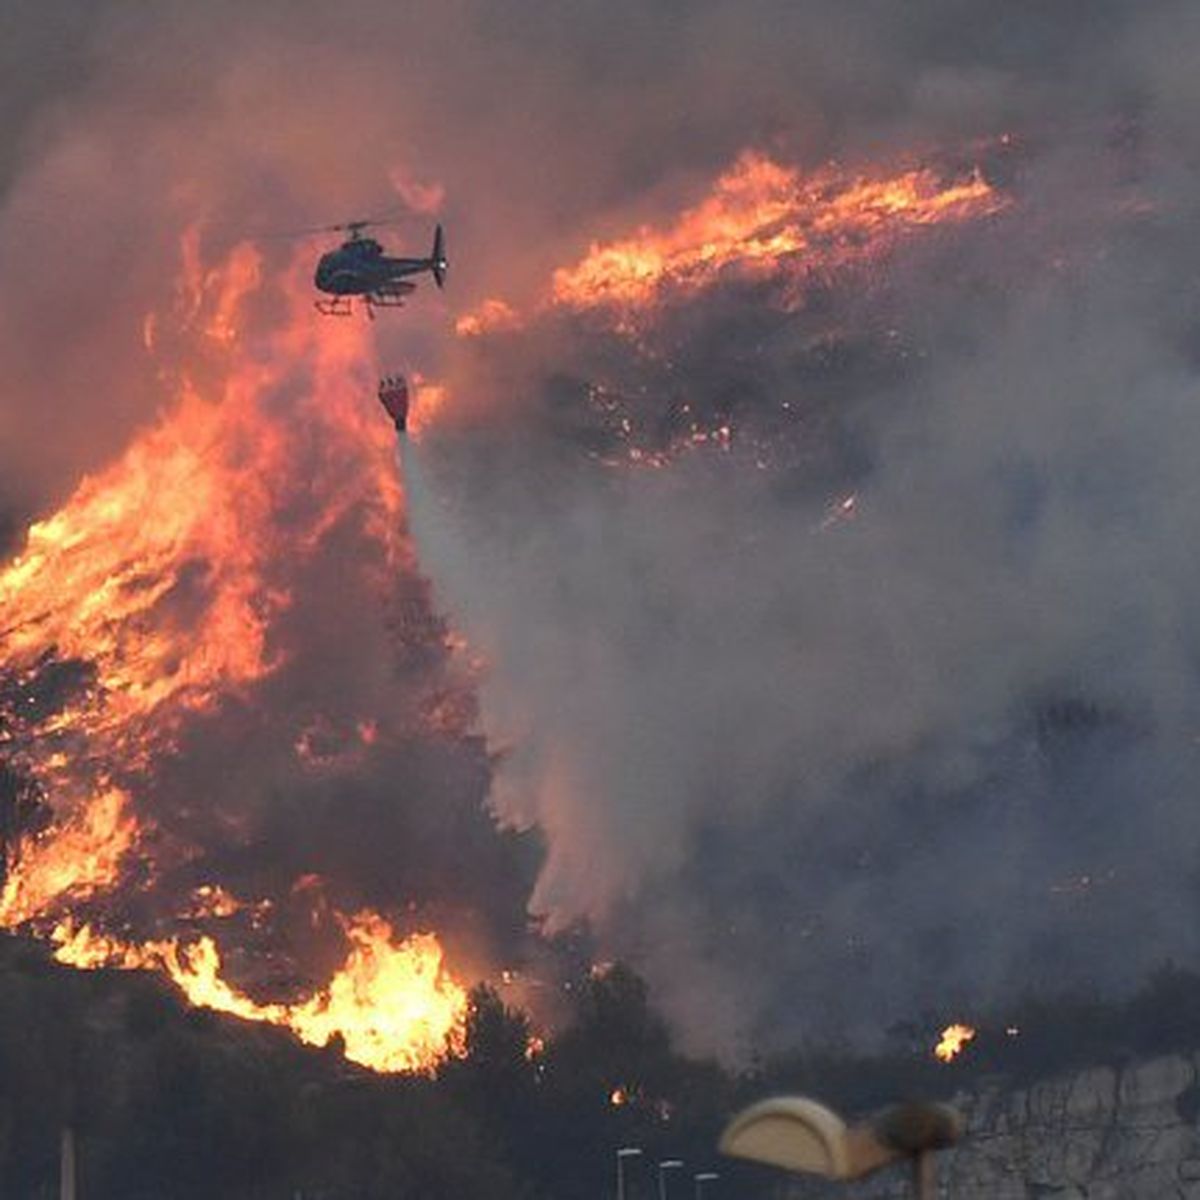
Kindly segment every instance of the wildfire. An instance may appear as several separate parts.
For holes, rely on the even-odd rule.
[[[13,927],[33,919],[64,897],[77,902],[109,888],[118,877],[124,857],[135,848],[139,827],[129,811],[128,796],[118,788],[110,787],[89,798],[82,809],[59,826],[52,827],[43,834],[25,839],[18,847],[14,857],[20,868],[10,870],[0,891],[0,926]]]
[[[142,772],[172,747],[180,725],[187,716],[212,711],[276,669],[281,658],[267,647],[270,623],[289,603],[288,592],[272,576],[293,451],[281,421],[271,421],[259,406],[263,394],[284,369],[281,344],[261,362],[246,354],[233,365],[220,395],[205,398],[184,378],[175,407],[101,475],[85,478],[59,513],[30,527],[23,553],[0,573],[0,660],[8,670],[30,670],[45,656],[88,664],[91,683],[65,710],[30,730],[20,750],[57,809],[76,809],[104,771]],[[237,340],[231,324],[237,301],[257,284],[258,272],[235,254],[228,273],[194,286],[212,291],[213,313],[203,313],[205,335],[227,348]],[[300,556],[314,545],[344,507],[337,498],[294,535],[287,550]],[[374,501],[392,513],[398,508],[398,486],[392,480],[376,487]],[[344,411],[346,400],[325,394],[320,400]],[[387,471],[387,458],[379,453],[376,471]],[[362,430],[369,458],[371,436]]]
[[[627,321],[666,292],[690,295],[730,272],[748,280],[771,277],[788,261],[807,272],[823,275],[879,255],[898,238],[921,227],[972,220],[1001,211],[1008,203],[977,171],[964,178],[947,179],[929,168],[915,168],[891,175],[852,174],[833,164],[807,175],[755,151],[747,151],[717,180],[709,196],[666,229],[641,228],[635,237],[607,245],[594,244],[579,264],[556,271],[552,285],[552,303],[576,310],[600,308],[615,310]],[[463,329],[472,334],[488,327],[487,313],[481,310],[477,323]]]
[[[193,889],[188,907],[183,910],[180,915],[193,920],[209,920],[230,918],[250,908],[256,920],[261,921],[262,917],[271,907],[269,902],[264,901],[252,906],[246,904],[219,885],[205,884]]]
[[[287,661],[273,631],[293,602],[288,582],[352,513],[370,545],[369,569],[388,579],[411,555],[402,535],[402,499],[390,431],[373,410],[368,330],[359,322],[316,322],[301,275],[273,281],[283,291],[287,317],[252,339],[245,335],[247,305],[265,283],[259,256],[243,246],[217,268],[204,267],[196,235],[185,236],[176,313],[148,316],[142,333],[148,351],[167,343],[161,330],[169,323],[204,365],[203,383],[175,362],[161,372],[174,393],[159,418],[108,468],[82,481],[60,511],[30,527],[20,556],[0,568],[0,670],[33,694],[46,672],[78,665],[62,703],[1,713],[3,752],[30,779],[51,812],[48,823],[5,844],[0,927],[49,932],[59,961],[76,966],[158,970],[174,981],[192,1004],[287,1027],[316,1046],[340,1036],[348,1058],[383,1072],[425,1069],[460,1047],[467,1000],[432,932],[399,938],[384,917],[369,911],[341,919],[349,954],[334,976],[302,1003],[259,1003],[226,979],[220,949],[212,937],[139,940],[107,931],[98,903],[126,888],[152,889],[164,842],[177,862],[202,858],[202,848],[177,844],[146,818],[160,770],[178,749],[185,726],[246,698]],[[259,930],[273,912],[270,900],[242,901],[213,882],[194,889],[168,916],[176,921],[223,920],[244,912]],[[296,754],[323,768],[337,766],[319,722],[296,729]],[[369,748],[381,735],[380,718],[364,715],[346,737],[349,745]]]
[[[978,220],[1003,211],[1011,202],[977,171],[951,178],[929,167],[913,167],[895,172],[852,172],[835,163],[809,172],[782,164],[757,150],[747,150],[715,181],[707,197],[662,229],[643,226],[631,237],[607,244],[593,243],[580,262],[553,272],[546,306],[569,311],[597,311],[607,314],[621,332],[632,333],[663,298],[686,299],[726,277],[750,281],[794,277],[798,286],[786,299],[787,306],[802,304],[805,280],[825,277],[878,258],[904,238],[926,228]],[[456,333],[465,338],[520,330],[525,319],[505,301],[493,296],[457,320]]]
[[[447,973],[440,945],[433,934],[419,933],[398,942],[389,923],[376,913],[362,912],[342,922],[351,948],[346,960],[327,986],[300,1004],[260,1004],[223,980],[221,955],[215,942],[207,935],[187,945],[175,939],[132,943],[63,921],[52,933],[58,961],[81,968],[159,969],[169,976],[192,1005],[289,1028],[303,1041],[320,1047],[340,1035],[348,1059],[383,1073],[425,1070],[449,1053],[462,1053],[468,993]]]
[[[181,306],[202,337],[231,355],[220,394],[202,397],[190,380],[180,377],[175,406],[100,475],[84,479],[61,511],[29,528],[23,553],[0,571],[0,661],[6,670],[34,676],[46,660],[87,664],[87,681],[61,710],[28,722],[11,748],[62,818],[10,863],[0,918],[11,925],[38,914],[53,901],[53,886],[66,893],[82,883],[51,862],[87,859],[88,885],[97,889],[137,836],[126,793],[174,748],[180,727],[190,717],[215,711],[278,668],[282,657],[268,646],[270,626],[291,600],[276,570],[277,559],[303,560],[352,503],[370,505],[376,535],[397,556],[400,494],[385,436],[359,413],[358,396],[345,386],[363,352],[359,335],[337,331],[321,343],[299,323],[282,330],[259,354],[238,349],[235,320],[239,307],[261,282],[256,257],[244,250],[234,254],[224,272],[201,273],[186,238]],[[284,421],[264,410],[264,397],[296,359],[310,361],[316,386],[303,418],[320,424],[341,453],[324,456],[329,479],[298,478],[295,463],[305,460],[305,439]],[[347,495],[338,461],[351,454],[364,469],[363,484]],[[329,498],[323,507],[298,507],[312,489]]]
[[[808,309],[816,292],[861,281],[868,290],[884,280],[883,267],[901,246],[999,215],[1013,204],[1012,194],[995,188],[979,167],[945,170],[928,163],[881,164],[852,169],[836,162],[812,170],[788,164],[757,149],[747,149],[713,181],[697,203],[657,225],[646,225],[606,242],[594,242],[580,260],[553,271],[537,303],[521,313],[501,298],[489,298],[459,319],[455,330],[464,341],[488,343],[545,321],[582,316],[592,325],[622,338],[667,393],[676,393],[666,410],[644,402],[646,389],[617,374],[591,381],[587,393],[591,457],[605,467],[662,471],[684,455],[730,453],[764,471],[779,459],[770,436],[759,439],[700,397],[689,396],[687,337],[667,318],[718,285],[755,286],[755,302],[784,315]],[[853,503],[832,513],[823,527],[853,518]],[[906,353],[894,328],[887,344],[899,358]],[[973,146],[978,162],[1004,144]],[[796,425],[785,400],[778,423]],[[762,347],[746,346],[747,355],[761,353]]]
[[[954,1061],[961,1053],[967,1044],[975,1039],[977,1031],[972,1026],[962,1023],[953,1023],[941,1031],[940,1039],[933,1049],[934,1054],[940,1062],[947,1063]]]
[[[511,331],[521,328],[522,322],[517,312],[503,299],[491,298],[485,300],[475,311],[459,318],[455,326],[456,333],[461,337],[477,337],[487,333]]]
[[[440,410],[447,404],[447,391],[444,385],[429,381],[415,374],[413,378],[413,397],[408,420],[408,435],[418,442],[422,435],[435,421]]]

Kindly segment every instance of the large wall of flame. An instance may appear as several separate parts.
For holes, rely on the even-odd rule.
[[[315,7],[306,38],[265,17],[223,25],[164,9],[148,18],[116,5],[54,15],[6,14],[5,54],[22,45],[39,69],[15,62],[7,144],[0,230],[5,292],[0,336],[7,372],[0,409],[0,505],[4,553],[27,553],[3,586],[7,619],[45,612],[17,633],[6,626],[0,720],[6,756],[17,742],[68,845],[93,827],[84,795],[127,797],[115,838],[56,903],[36,901],[66,875],[26,846],[23,863],[48,885],[6,895],[4,925],[38,917],[45,929],[67,909],[127,938],[160,938],[216,921],[226,967],[259,997],[302,999],[339,965],[348,950],[336,914],[386,912],[398,933],[436,930],[464,978],[507,960],[524,932],[529,853],[496,832],[486,809],[488,750],[473,732],[471,692],[404,544],[403,509],[388,427],[377,420],[372,389],[380,363],[366,325],[324,325],[308,304],[311,243],[264,237],[260,256],[246,239],[344,214],[351,201],[422,212],[405,232],[426,239],[438,181],[413,157],[412,126],[386,125],[344,42],[322,47]],[[237,914],[194,913],[196,890],[218,886],[244,906]],[[324,75],[337,100],[314,107],[289,74]],[[65,755],[28,741],[66,725]],[[24,547],[24,526],[58,512]],[[63,703],[68,717],[38,722]],[[363,143],[345,137],[357,121]]]

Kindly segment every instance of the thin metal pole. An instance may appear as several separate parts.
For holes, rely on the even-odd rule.
[[[74,1128],[67,1126],[62,1129],[60,1155],[60,1200],[77,1200],[76,1142]]]
[[[624,1171],[624,1159],[628,1157],[640,1157],[642,1153],[641,1148],[631,1147],[623,1147],[616,1150],[617,1168],[617,1200],[625,1200]]]
[[[715,1181],[719,1179],[719,1174],[714,1172],[702,1172],[694,1175],[695,1200],[702,1200],[703,1194],[703,1184]]]
[[[683,1161],[678,1159],[659,1160],[658,1167],[658,1190],[659,1200],[667,1200],[666,1173],[671,1170],[682,1169],[684,1165]]]
[[[936,1192],[936,1164],[934,1152],[926,1150],[918,1153],[914,1159],[914,1188],[918,1200],[935,1200]]]

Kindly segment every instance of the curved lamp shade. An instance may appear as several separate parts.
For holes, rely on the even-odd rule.
[[[736,1116],[722,1135],[718,1148],[726,1154],[795,1171],[842,1180],[861,1177],[895,1161],[921,1156],[954,1143],[962,1133],[962,1119],[956,1111],[942,1104],[916,1102],[892,1106],[860,1124],[849,1128],[840,1116],[819,1102],[805,1097],[777,1097],[757,1103]]]

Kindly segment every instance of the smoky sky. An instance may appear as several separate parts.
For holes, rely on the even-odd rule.
[[[662,324],[672,360],[566,322],[470,349],[469,379],[507,379],[513,392],[494,398],[509,428],[475,425],[412,448],[407,473],[417,545],[439,595],[494,662],[482,695],[485,728],[507,752],[492,793],[504,818],[544,829],[550,850],[531,904],[555,924],[591,919],[640,963],[698,1044],[768,1044],[819,1031],[877,1032],[904,1012],[947,1013],[1064,985],[1120,987],[1168,955],[1193,961],[1197,826],[1190,798],[1197,766],[1193,537],[1197,424],[1192,308],[1197,294],[1186,207],[1130,225],[1099,217],[1084,197],[1064,221],[1059,166],[1031,167],[1009,217],[891,262],[889,285],[867,297],[855,281],[798,316],[731,287],[718,288]],[[629,405],[651,449],[681,395],[700,418],[733,426],[730,449],[691,451],[663,471],[598,467],[593,385],[627,386],[650,381]],[[1104,212],[1121,194],[1101,148],[1095,162]]]
[[[404,207],[405,185],[438,185],[456,264],[455,306],[501,289],[520,296],[590,241],[677,204],[748,143],[781,147],[803,162],[860,150],[991,134],[1014,123],[1043,120],[1050,134],[1072,122],[1107,119],[1119,107],[1146,113],[1189,154],[1196,97],[1187,52],[1196,22],[1186,5],[918,3],[601,4],[589,3],[316,4],[22,3],[5,6],[3,34],[0,259],[6,295],[0,337],[7,372],[3,418],[3,486],[11,507],[36,512],[64,495],[80,471],[109,459],[158,401],[137,336],[141,316],[172,286],[169,264],[183,226],[203,220],[209,247]],[[382,351],[393,359],[434,358],[446,314],[429,303],[403,326],[379,332]],[[425,244],[429,220],[415,213],[395,234]],[[279,259],[295,248],[282,241],[265,243]]]
[[[199,221],[208,254],[256,237],[273,267],[304,251],[276,233],[386,211],[403,214],[392,236],[423,249],[435,210],[449,228],[453,280],[375,331],[380,363],[447,377],[469,423],[411,458],[418,548],[437,601],[491,662],[480,698],[489,751],[447,772],[416,745],[403,765],[376,764],[364,779],[424,778],[412,793],[434,806],[439,778],[469,806],[485,792],[500,822],[539,831],[547,853],[528,905],[553,927],[588,920],[613,950],[632,956],[695,1044],[730,1048],[847,1024],[868,1029],[924,1003],[980,1002],[1067,976],[1119,987],[1159,956],[1194,957],[1195,521],[1197,17],[1185,3],[714,3],[142,4],[9,4],[0,39],[0,362],[0,507],[18,524],[63,500],[84,471],[100,469],[162,405],[162,388],[140,340],[144,313],[170,303],[182,231]],[[722,287],[665,318],[675,374],[603,330],[548,316],[507,340],[464,348],[451,338],[452,316],[492,293],[522,304],[591,242],[670,218],[747,145],[800,165],[941,152],[1014,129],[1030,149],[1018,172],[1019,212],[986,235],[932,244],[897,259],[881,294],[835,291],[826,310],[783,315],[765,296]],[[679,393],[735,427],[731,453],[692,455],[660,475],[598,469],[586,388],[599,378],[635,398],[640,430],[665,421]],[[343,792],[262,811],[256,829],[287,829],[286,844],[328,843]],[[1116,220],[1132,176],[1150,217]],[[830,504],[854,492],[855,519],[823,526]],[[367,667],[380,643],[372,632],[346,660]],[[361,862],[365,903],[387,872]],[[498,888],[519,891],[518,875],[494,860]],[[342,673],[338,695],[376,692]],[[267,851],[238,870],[269,872]]]
[[[166,264],[183,225],[203,219],[210,245],[396,209],[396,179],[441,186],[456,264],[456,306],[503,287],[522,292],[589,241],[676,202],[749,142],[780,145],[807,161],[853,150],[991,133],[1013,122],[1106,119],[1118,104],[1144,110],[1189,153],[1196,98],[1188,54],[1196,17],[1182,4],[822,3],[689,4],[589,3],[316,4],[20,3],[5,6],[0,90],[2,214],[0,257],[6,295],[0,334],[7,371],[3,437],[9,505],[36,510],[61,497],[81,469],[106,461],[157,401],[136,336],[138,320],[171,284]],[[381,347],[395,357],[411,356],[416,313],[402,330],[380,331]],[[398,231],[423,245],[429,230],[423,216]],[[95,386],[100,362],[111,386]]]

